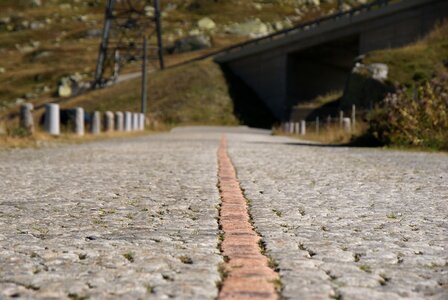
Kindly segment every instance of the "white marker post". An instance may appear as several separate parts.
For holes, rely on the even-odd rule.
[[[124,130],[124,117],[122,112],[115,112],[115,130],[120,132]]]
[[[92,115],[91,126],[91,133],[95,135],[100,133],[101,129],[101,116],[99,111],[94,111]]]
[[[301,135],[305,135],[306,133],[306,122],[307,121],[303,120],[302,119],[300,129],[300,133]]]
[[[351,131],[351,119],[349,118],[343,118],[343,128],[345,133],[350,133]]]
[[[106,132],[110,132],[114,131],[114,114],[110,111],[108,111],[104,113],[104,118],[105,116],[104,123],[104,128]]]
[[[128,132],[132,131],[132,113],[130,112],[125,112],[124,115],[124,129],[127,133]]]
[[[20,127],[26,130],[29,134],[33,134],[34,130],[34,122],[32,114],[33,109],[33,105],[30,103],[25,103],[21,105],[20,110]]]
[[[46,108],[45,119],[44,127],[46,132],[47,132],[51,135],[56,135],[54,136],[60,135],[60,108],[58,104],[54,104],[50,103],[45,105]]]
[[[77,107],[75,110],[75,134],[79,136],[83,136],[85,134],[84,117],[84,109],[80,107]]]

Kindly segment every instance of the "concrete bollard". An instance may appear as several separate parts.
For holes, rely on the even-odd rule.
[[[120,132],[124,130],[124,117],[122,112],[115,112],[115,130]]]
[[[300,134],[300,124],[299,122],[295,122],[294,125],[294,130],[295,134],[298,134],[296,135]]]
[[[34,122],[32,114],[33,109],[33,105],[30,103],[25,103],[21,105],[20,110],[20,127],[24,129],[31,135],[34,131]]]
[[[307,121],[303,120],[299,123],[301,123],[300,126],[300,133],[301,135],[305,135],[306,133],[306,122]]]
[[[44,125],[45,131],[52,135],[59,135],[60,133],[60,108],[58,104],[54,104],[50,103],[45,105],[46,110],[45,115],[45,120]]]
[[[353,104],[352,107],[352,118],[351,123],[352,121],[352,126],[353,130],[355,130],[356,124],[356,105]]]
[[[124,115],[124,131],[128,132],[132,131],[132,113],[130,112],[125,112]]]
[[[104,129],[106,132],[110,132],[114,131],[114,114],[110,111],[108,111],[104,113]]]
[[[145,114],[141,113],[139,115],[140,119],[139,120],[139,129],[142,131],[146,130],[145,129]]]
[[[289,132],[290,134],[294,134],[294,123],[293,122],[289,122]]]
[[[327,126],[330,126],[332,122],[332,118],[331,115],[328,115],[327,118],[326,123],[327,121]]]
[[[341,110],[339,114],[339,123],[341,130],[343,127],[343,122],[344,116],[344,112]]]
[[[91,126],[91,133],[94,134],[99,134],[101,131],[101,117],[100,112],[96,111],[92,113]]]
[[[349,118],[343,118],[343,128],[345,133],[350,133],[351,131],[351,119]]]
[[[132,116],[132,129],[133,131],[137,131],[139,128],[139,113],[133,113]]]
[[[84,109],[79,107],[78,106],[75,110],[75,134],[79,136],[83,136],[85,133],[84,119],[85,119],[84,113]]]

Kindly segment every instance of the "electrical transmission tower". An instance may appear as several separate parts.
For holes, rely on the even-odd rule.
[[[102,36],[93,86],[95,88],[102,87],[116,80],[123,66],[131,62],[143,59],[144,51],[144,37],[149,41],[148,52],[148,59],[152,62],[158,62],[159,68],[164,69],[163,47],[161,33],[161,20],[159,0],[107,0],[104,27]]]

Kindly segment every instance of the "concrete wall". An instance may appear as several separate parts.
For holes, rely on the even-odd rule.
[[[448,1],[440,1],[432,3],[414,10],[410,9],[399,13],[374,20],[364,25],[361,32],[360,49],[360,53],[366,53],[374,50],[381,49],[399,47],[414,42],[423,36],[432,29],[437,21],[448,17]]]

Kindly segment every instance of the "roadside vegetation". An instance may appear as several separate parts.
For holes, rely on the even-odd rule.
[[[448,151],[448,38],[448,22],[441,23],[428,35],[415,43],[401,48],[380,50],[369,53],[363,60],[364,64],[381,63],[386,64],[389,69],[389,75],[386,84],[396,91],[390,93],[370,110],[360,110],[358,115],[357,126],[352,133],[347,133],[337,125],[325,125],[325,120],[320,120],[323,124],[320,129],[320,135],[315,133],[314,124],[309,124],[310,129],[303,138],[320,142],[334,144],[343,144],[359,146],[382,146],[428,150],[437,150]],[[320,96],[308,103],[298,105],[299,109],[312,109],[314,114],[319,115],[337,114],[341,106],[342,91]]]

